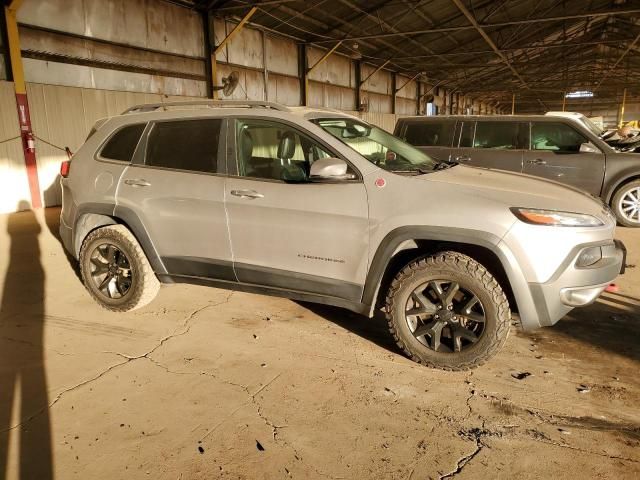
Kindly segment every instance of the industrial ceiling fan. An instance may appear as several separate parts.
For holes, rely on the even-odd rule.
[[[232,95],[239,83],[239,75],[238,71],[231,71],[227,77],[222,77],[222,85],[217,85],[213,86],[213,91],[222,91],[223,95],[227,97]]]

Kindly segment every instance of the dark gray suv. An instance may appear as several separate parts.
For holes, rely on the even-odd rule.
[[[473,116],[406,117],[398,120],[394,134],[424,151],[437,160],[511,171],[542,177],[576,187],[602,199],[612,208],[620,224],[629,227],[640,227],[640,159],[637,154],[619,153],[609,146],[591,128],[568,115],[522,116],[499,117]]]

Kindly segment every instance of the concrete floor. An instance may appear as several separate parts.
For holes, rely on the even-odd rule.
[[[400,355],[387,334],[382,318],[369,320],[338,309],[302,304],[282,299],[183,285],[164,287],[152,305],[130,314],[113,314],[99,308],[85,292],[52,232],[57,228],[57,209],[0,216],[0,473],[11,479],[76,479],[346,478],[442,479],[447,478],[638,478],[640,474],[640,378],[640,269],[630,267],[617,294],[605,294],[595,305],[574,312],[554,327],[526,335],[514,329],[505,349],[488,365],[469,373],[447,373],[418,366]],[[628,264],[637,265],[640,254],[640,231],[620,229],[617,233],[630,249]],[[527,372],[531,375],[518,381],[513,375]]]

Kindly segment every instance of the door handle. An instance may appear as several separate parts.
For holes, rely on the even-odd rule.
[[[471,161],[471,158],[468,156],[457,156],[453,159],[458,162],[467,162]]]
[[[534,165],[546,165],[547,163],[545,160],[541,159],[537,158],[539,159],[529,160],[527,160],[526,163]]]
[[[136,187],[144,187],[152,185],[144,179],[127,179],[123,181],[125,184]]]
[[[254,190],[231,190],[230,194],[241,198],[255,199],[258,198],[264,198],[264,195],[259,193]]]

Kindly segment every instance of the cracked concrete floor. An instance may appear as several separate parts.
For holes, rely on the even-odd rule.
[[[86,294],[52,232],[56,228],[58,210],[48,209],[46,214],[27,212],[0,217],[0,465],[7,479],[76,479],[346,478],[440,479],[451,478],[639,478],[640,474],[640,383],[638,379],[640,326],[640,269],[632,268],[619,280],[620,292],[605,295],[594,305],[572,313],[555,327],[528,334],[514,330],[505,349],[486,366],[469,373],[447,373],[420,367],[400,355],[387,334],[382,319],[369,320],[338,309],[303,304],[281,299],[186,285],[163,287],[157,299],[148,307],[130,314],[113,314],[100,309]],[[619,235],[631,249],[628,264],[638,263],[640,231],[619,229]],[[526,372],[532,374],[518,381],[513,375]]]

